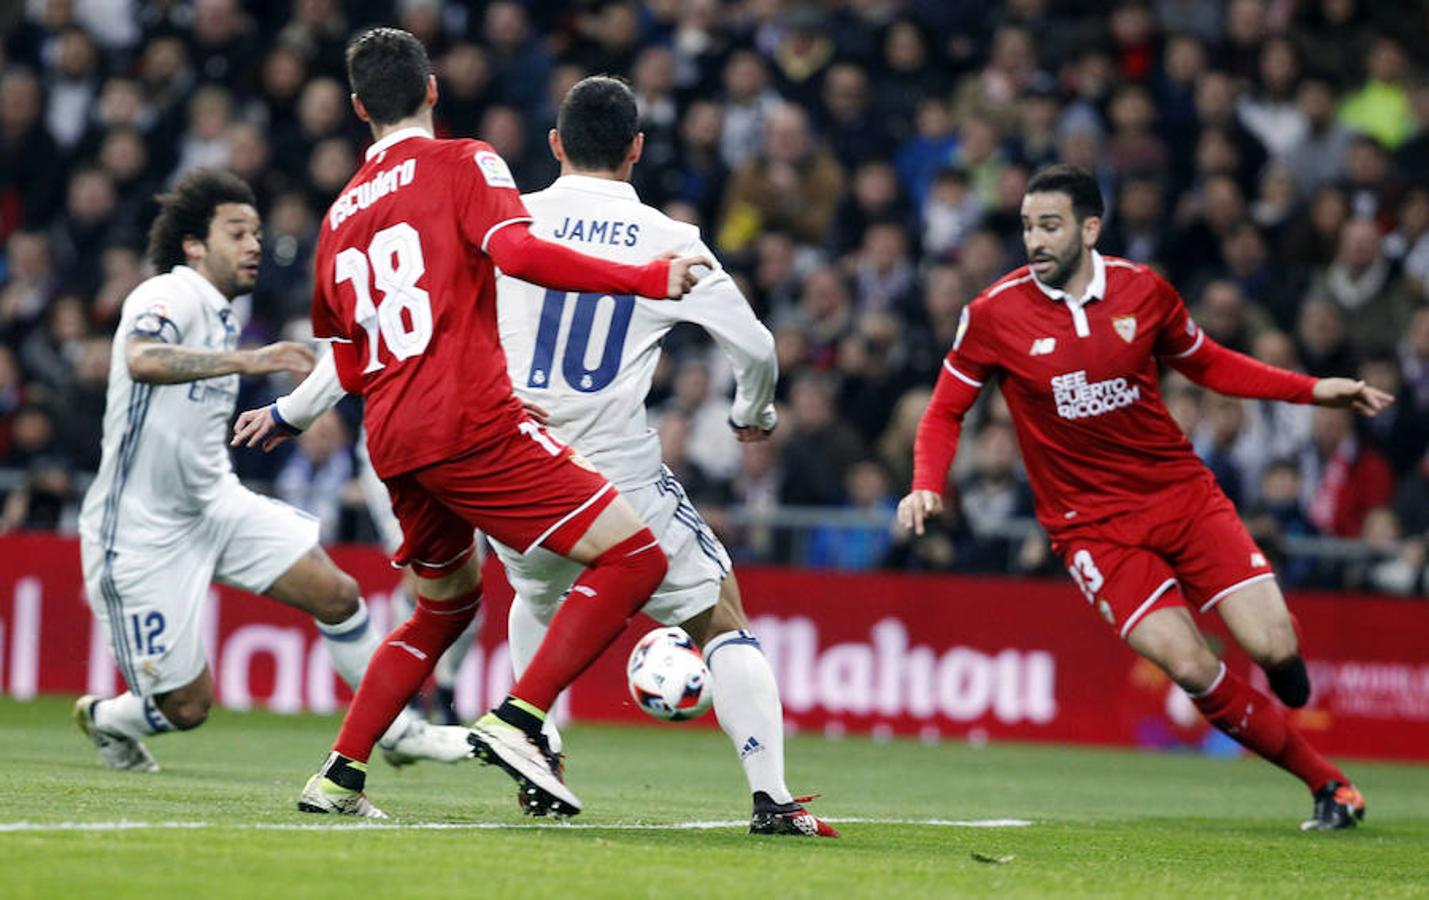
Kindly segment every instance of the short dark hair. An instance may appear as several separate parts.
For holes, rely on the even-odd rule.
[[[639,118],[635,97],[630,87],[621,79],[604,75],[586,77],[572,87],[563,100],[558,111],[557,126],[565,156],[574,167],[597,171],[614,171],[622,165],[638,132]]]
[[[237,176],[225,170],[203,168],[193,170],[181,177],[171,192],[157,197],[161,209],[150,229],[147,256],[161,274],[188,261],[182,243],[189,238],[206,239],[218,206],[225,203],[257,205],[255,196],[249,185]]]
[[[1104,213],[1104,202],[1096,181],[1090,173],[1077,166],[1059,163],[1040,168],[1028,182],[1026,193],[1063,193],[1070,198],[1075,218],[1079,222],[1093,216],[1100,218]]]
[[[415,114],[425,100],[428,78],[432,71],[431,63],[424,47],[414,35],[404,30],[390,27],[376,27],[361,33],[349,43],[345,55],[350,89],[363,104],[372,122],[379,124],[390,124]]]

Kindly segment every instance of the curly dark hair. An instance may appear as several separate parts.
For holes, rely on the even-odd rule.
[[[250,186],[236,175],[220,169],[196,169],[182,176],[170,193],[159,195],[160,212],[150,229],[147,256],[160,273],[187,262],[182,243],[190,237],[205,241],[218,206],[227,203],[247,204],[256,207],[256,198]]]
[[[372,122],[379,124],[391,124],[416,113],[425,99],[428,77],[432,71],[431,62],[421,42],[409,32],[392,27],[378,27],[367,30],[351,41],[345,53],[350,88],[364,106]]]

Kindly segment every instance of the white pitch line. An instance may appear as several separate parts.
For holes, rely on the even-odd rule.
[[[197,821],[146,822],[121,820],[113,821],[46,823],[32,822],[0,822],[0,833],[91,832],[141,830],[180,830],[229,829],[263,831],[317,831],[500,830],[614,830],[618,831],[711,830],[747,827],[747,820],[695,821],[668,823],[584,823],[562,822],[540,823],[474,822],[466,823],[441,823],[360,822],[352,821],[293,823],[217,823]],[[850,817],[825,819],[834,824],[868,824],[971,828],[1015,828],[1033,825],[1033,821],[1018,819],[947,820],[886,819]]]

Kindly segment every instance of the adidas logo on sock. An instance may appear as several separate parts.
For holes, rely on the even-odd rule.
[[[758,752],[762,752],[765,748],[754,736],[750,736],[740,750],[740,756],[741,760],[746,759],[750,756]]]

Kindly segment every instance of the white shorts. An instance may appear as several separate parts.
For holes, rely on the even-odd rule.
[[[319,520],[288,505],[253,492],[235,483],[226,489],[189,528],[139,551],[118,550],[108,554],[98,542],[80,541],[86,592],[93,612],[108,636],[120,669],[131,691],[143,696],[165,693],[190,684],[206,667],[200,616],[211,582],[217,581],[260,595],[318,543]]]
[[[667,575],[642,611],[663,625],[679,625],[716,605],[722,582],[732,567],[725,548],[689,501],[681,484],[668,469],[663,467],[660,481],[621,493],[658,538],[669,562]],[[515,592],[542,623],[550,621],[570,587],[585,567],[539,546],[524,554],[492,539],[491,543]]]

